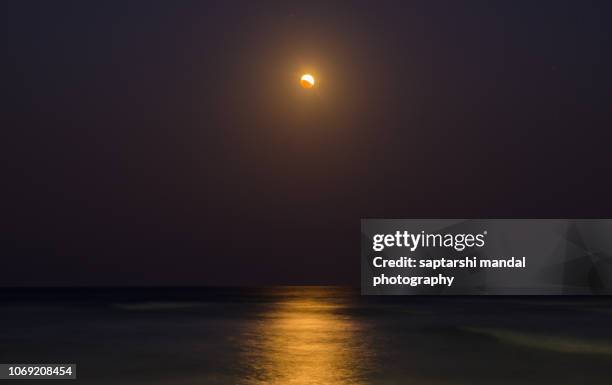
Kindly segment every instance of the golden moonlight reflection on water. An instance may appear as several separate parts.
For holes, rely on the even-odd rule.
[[[244,358],[249,372],[244,380],[247,385],[358,385],[364,383],[364,377],[370,358],[361,326],[349,317],[341,314],[342,305],[322,301],[315,299],[298,298],[278,303],[259,319],[253,323],[253,327],[242,336]]]

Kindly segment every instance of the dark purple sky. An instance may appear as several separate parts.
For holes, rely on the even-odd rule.
[[[0,285],[177,285],[358,284],[361,217],[612,217],[612,121],[612,8],[607,1],[449,1],[353,2],[336,5],[325,2],[161,2],[6,1],[0,5],[2,95],[0,229]],[[304,93],[297,81],[303,68],[317,72],[320,85],[315,92]]]

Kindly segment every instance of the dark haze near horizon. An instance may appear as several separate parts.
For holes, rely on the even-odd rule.
[[[442,1],[360,2],[333,4],[326,2],[148,2],[8,1],[0,5],[2,56],[2,112],[0,223],[0,285],[194,285],[357,284],[359,277],[359,218],[611,217],[612,65],[611,4],[603,1],[471,2]],[[320,81],[314,93],[300,90],[297,77],[308,70]]]

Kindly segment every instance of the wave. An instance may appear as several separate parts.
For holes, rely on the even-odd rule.
[[[113,304],[113,308],[114,307],[124,310],[138,311],[157,310],[171,310],[182,309],[197,308],[201,307],[206,306],[206,303],[198,302],[141,302],[139,303],[123,303]]]
[[[500,342],[520,346],[563,353],[583,354],[612,355],[612,341],[601,342],[597,341],[567,337],[554,336],[500,329],[474,328],[463,328],[463,330],[473,333],[483,335],[494,338]]]

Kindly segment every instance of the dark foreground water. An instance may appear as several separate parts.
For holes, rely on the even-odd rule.
[[[411,384],[434,385],[459,384],[555,384],[612,384],[612,299],[552,297],[399,297],[360,297],[358,292],[349,289],[328,287],[287,287],[262,289],[77,289],[53,291],[2,289],[0,296],[0,363],[77,363],[79,380],[59,383],[82,384],[199,384],[306,385]],[[20,380],[18,384],[49,382]]]

